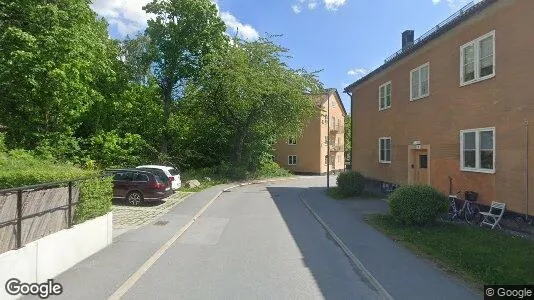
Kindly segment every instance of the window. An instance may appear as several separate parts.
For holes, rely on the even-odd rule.
[[[325,136],[324,139],[324,144],[327,145],[328,145],[328,136]]]
[[[379,110],[383,110],[391,107],[391,82],[387,82],[379,87]]]
[[[327,165],[328,163],[328,155],[325,155],[324,165]]]
[[[415,69],[410,72],[410,79],[411,83],[410,92],[410,100],[415,100],[423,98],[429,96],[429,63],[427,63]]]
[[[479,129],[461,130],[460,135],[461,161],[461,170],[466,171],[493,173],[495,172],[495,128],[483,128]]]
[[[137,172],[136,176],[135,176],[133,181],[144,182],[148,182],[149,180],[148,176],[146,174],[138,173]]]
[[[295,155],[291,155],[289,156],[288,157],[288,165],[296,165],[297,163],[297,156]]]
[[[382,137],[380,138],[379,139],[379,162],[382,163],[391,163],[391,138],[389,137]]]
[[[472,41],[460,47],[460,81],[461,85],[465,85],[476,82],[493,77],[495,74],[495,31],[493,31]]]
[[[288,145],[296,145],[297,143],[295,138],[289,138],[287,142]]]

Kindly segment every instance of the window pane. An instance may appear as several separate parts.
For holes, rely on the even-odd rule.
[[[386,104],[385,102],[386,107],[392,106],[391,105],[391,84],[388,84],[386,87]]]
[[[492,36],[480,41],[479,48],[480,59],[485,58],[489,56],[492,56],[494,51],[493,50],[493,36]]]
[[[464,150],[464,167],[471,168],[475,168],[476,166],[476,151],[474,150]]]
[[[485,169],[493,169],[493,150],[482,150],[484,151],[480,151],[480,168]]]
[[[380,139],[379,142],[379,157],[380,161],[384,161],[385,159],[385,141],[384,139]]]
[[[429,77],[428,66],[424,66],[426,67],[422,67],[420,71],[420,76],[421,84],[420,82],[421,92],[421,96],[424,96],[428,94],[428,85]]]
[[[493,74],[493,56],[489,56],[480,60],[480,77],[488,76],[489,75]]]
[[[493,131],[481,131],[480,134],[480,149],[483,150],[493,150]]]
[[[464,139],[463,144],[464,151],[465,150],[475,150],[476,148],[476,133],[474,132],[467,132],[463,134]]]
[[[474,79],[475,77],[474,67],[474,63],[471,63],[464,65],[464,72],[463,76],[464,82],[470,81]]]
[[[468,46],[463,49],[462,60],[462,64],[464,67],[463,80],[464,82],[472,80],[475,78],[474,69],[474,58],[475,54],[474,51],[474,47],[475,46],[472,45]]]
[[[391,150],[386,150],[386,161],[389,162],[391,161]]]
[[[412,84],[411,82],[412,88],[412,99],[418,98],[419,96],[419,71],[414,71],[412,74]]]
[[[391,139],[385,139],[385,149],[387,150],[391,150]]]

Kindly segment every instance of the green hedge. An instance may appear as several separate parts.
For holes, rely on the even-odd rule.
[[[58,163],[52,160],[41,157],[35,156],[30,152],[22,150],[13,150],[7,153],[0,153],[0,189],[4,189],[28,185],[52,182],[63,181],[90,176],[97,173],[94,171],[84,170],[71,164],[63,163]]]
[[[442,194],[436,189],[427,185],[405,185],[397,188],[388,198],[391,214],[398,223],[409,225],[425,225],[434,222],[438,216],[446,212],[449,204],[446,196]]]
[[[358,172],[350,170],[352,171],[346,171],[339,174],[336,181],[338,187],[339,193],[343,196],[348,197],[357,196],[361,195],[364,190],[365,186],[365,177]]]
[[[106,177],[104,178],[95,178],[83,181],[79,184],[80,188],[80,193],[78,203],[76,206],[74,219],[76,224],[104,215],[111,210],[112,200],[112,190],[113,186],[112,181],[112,177]]]

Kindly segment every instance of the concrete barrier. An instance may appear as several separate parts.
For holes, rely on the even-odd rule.
[[[0,254],[0,299],[16,299],[20,297],[11,296],[7,293],[5,287],[6,282],[11,278],[16,278],[25,283],[41,283],[53,278],[95,253],[99,251],[112,243],[112,212],[105,215],[57,232],[30,243],[20,249],[10,251]]]

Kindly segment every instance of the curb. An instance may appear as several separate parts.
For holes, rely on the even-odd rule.
[[[304,199],[303,192],[298,195],[300,200],[311,214],[324,229],[327,233],[334,241],[339,248],[340,248],[351,263],[359,272],[363,279],[373,286],[373,287],[382,298],[386,300],[392,300],[394,299],[389,293],[371,273],[363,264],[345,244],[326,223],[313,209],[308,202]]]

